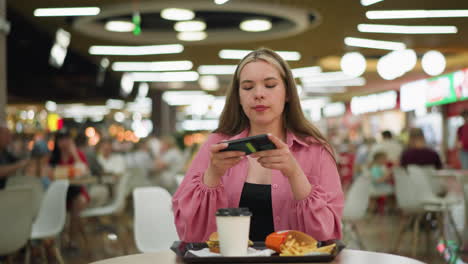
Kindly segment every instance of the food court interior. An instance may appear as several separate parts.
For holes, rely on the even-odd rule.
[[[346,248],[401,255],[428,263],[468,263],[468,228],[465,207],[468,173],[463,157],[468,154],[468,134],[463,137],[464,112],[468,103],[468,2],[456,0],[348,0],[344,1],[312,0],[73,0],[0,0],[0,241],[0,263],[84,263],[169,248],[178,238],[174,225],[171,200],[197,152],[212,131],[216,129],[237,64],[250,51],[263,47],[276,51],[290,66],[305,117],[317,127],[332,146],[345,199],[342,220],[342,240]],[[87,163],[64,163],[60,152],[71,150]],[[161,193],[138,199],[137,191],[156,186]],[[156,221],[138,220],[148,211],[154,211]],[[68,201],[71,192],[82,198]]]

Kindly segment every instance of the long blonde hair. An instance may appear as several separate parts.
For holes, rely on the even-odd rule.
[[[334,157],[333,151],[325,137],[322,134],[311,122],[306,119],[302,110],[295,82],[289,66],[277,53],[272,50],[265,48],[261,48],[251,52],[242,59],[237,67],[230,87],[227,92],[225,105],[220,118],[218,127],[214,132],[232,136],[238,134],[249,127],[249,120],[241,107],[239,94],[240,78],[240,73],[246,64],[260,60],[267,62],[277,68],[285,84],[287,103],[286,101],[283,113],[283,127],[302,139],[306,139],[308,137],[312,137],[325,147]]]

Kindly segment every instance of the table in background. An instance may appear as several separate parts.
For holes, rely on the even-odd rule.
[[[422,264],[425,262],[401,256],[384,253],[365,251],[345,249],[337,256],[335,260],[328,263],[335,264],[360,264],[364,263],[407,264]],[[175,253],[169,250],[157,253],[148,253],[131,255],[119,257],[94,262],[91,264],[131,264],[135,263],[142,264],[152,264],[156,263],[161,264],[170,264],[183,263],[182,259],[177,257]]]

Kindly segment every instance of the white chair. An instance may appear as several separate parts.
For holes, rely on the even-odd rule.
[[[450,212],[451,207],[461,202],[461,198],[457,198],[450,194],[443,198],[437,196],[433,191],[429,176],[428,176],[426,171],[422,168],[418,166],[410,165],[408,169],[409,176],[414,180],[416,189],[422,201],[425,210],[430,212],[434,212],[438,217],[439,222],[442,226],[442,234],[445,240],[446,239],[444,229],[445,223],[445,215],[449,220],[449,222],[453,229],[457,239],[460,244],[462,241],[461,235],[457,229],[452,215]]]
[[[99,207],[90,208],[83,211],[80,215],[83,218],[97,217],[106,216],[117,216],[116,223],[117,221],[117,229],[115,230],[118,236],[122,236],[124,234],[118,231],[118,227],[125,227],[125,224],[120,213],[125,209],[126,200],[128,185],[131,175],[132,174],[126,173],[121,176],[121,177],[117,185],[117,188],[114,194],[114,199],[110,204]],[[120,239],[121,247],[126,254],[128,251],[127,247],[123,239]],[[85,238],[86,238],[86,234],[83,234]]]
[[[39,212],[38,216],[33,224],[30,240],[38,239],[56,238],[64,228],[66,217],[66,197],[69,184],[69,180],[56,180],[51,183],[44,196]],[[57,246],[54,244],[54,250],[59,263],[64,263],[63,259]]]
[[[395,242],[393,251],[397,252],[401,243],[402,238],[406,228],[409,224],[413,223],[412,233],[413,231],[412,244],[412,254],[415,255],[417,245],[417,241],[419,233],[419,223],[425,212],[424,207],[418,193],[415,189],[415,183],[412,178],[410,178],[405,169],[398,167],[393,168],[393,172],[395,183],[395,193],[398,207],[401,211],[399,228]]]
[[[169,249],[174,241],[179,240],[174,223],[174,218],[172,208],[172,201],[171,196],[168,191],[160,187],[146,187],[142,188],[138,188],[133,191],[134,211],[134,233],[137,249],[142,252],[156,252]]]
[[[2,212],[2,216],[0,218],[0,256],[11,255],[26,245],[30,236],[33,218],[32,192],[31,188],[23,187],[19,187],[17,188],[10,188],[0,191],[0,212]],[[28,262],[28,253],[26,256]]]
[[[364,218],[369,205],[369,198],[370,192],[371,182],[369,177],[361,176],[356,179],[352,184],[346,196],[342,219],[343,222],[344,234],[345,237],[349,237],[355,235],[360,248],[365,250],[365,247],[360,236],[355,222]]]
[[[33,219],[35,219],[38,215],[44,194],[44,188],[42,183],[40,179],[36,177],[32,176],[18,175],[8,177],[6,188],[27,187],[31,187],[32,193]]]
[[[108,215],[113,214],[119,212],[124,209],[125,205],[126,191],[128,187],[128,183],[131,175],[128,173],[124,173],[121,177],[117,185],[117,189],[113,201],[109,204],[104,206],[86,209],[79,215],[84,218],[88,217],[92,217]]]

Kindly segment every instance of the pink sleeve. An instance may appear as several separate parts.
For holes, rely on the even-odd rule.
[[[293,217],[297,218],[292,222],[295,229],[301,230],[320,241],[335,239],[340,239],[342,235],[341,230],[341,220],[344,203],[344,197],[341,186],[340,180],[335,161],[329,152],[325,148],[321,148],[320,153],[319,166],[318,175],[307,175],[312,184],[312,190],[308,197],[302,200],[294,201],[296,213]],[[318,179],[311,182],[312,178]]]
[[[187,242],[199,242],[206,241],[209,235],[216,230],[215,213],[218,208],[227,207],[227,199],[224,193],[224,188],[222,183],[216,187],[210,188],[203,183],[203,177],[204,173],[208,167],[210,159],[210,154],[209,150],[211,145],[220,141],[221,139],[217,134],[212,134],[201,148],[197,154],[185,176],[183,181],[173,197],[173,207],[176,227],[180,240]]]

